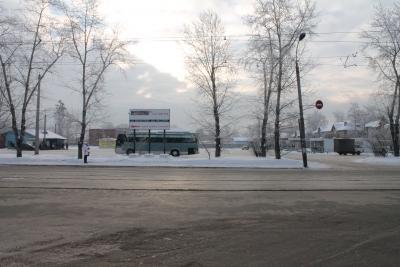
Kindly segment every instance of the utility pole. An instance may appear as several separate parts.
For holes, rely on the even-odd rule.
[[[299,37],[299,38],[296,49],[296,71],[297,85],[298,93],[299,107],[300,117],[299,121],[300,139],[301,150],[302,150],[303,167],[306,168],[308,167],[307,158],[306,144],[305,137],[305,131],[304,122],[303,111],[302,96],[301,92],[300,75],[300,71],[299,69],[297,55],[299,42],[304,39],[306,35],[305,33],[301,33]]]
[[[43,144],[43,149],[45,149],[46,145],[46,114],[45,112],[44,123],[44,131],[43,135],[44,133]]]
[[[37,99],[37,106],[36,119],[36,123],[35,140],[35,155],[38,155],[39,153],[39,126],[40,108],[40,91],[41,75],[39,74],[38,78],[38,82]]]

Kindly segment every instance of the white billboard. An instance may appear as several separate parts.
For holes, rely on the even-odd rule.
[[[170,130],[170,109],[130,109],[129,116],[129,127],[133,130]]]

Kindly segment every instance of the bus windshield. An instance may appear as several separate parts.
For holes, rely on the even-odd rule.
[[[165,130],[165,141],[164,138],[164,130],[154,131],[150,131],[150,137],[148,131],[139,131],[128,133],[119,133],[116,141],[115,152],[118,154],[126,154],[128,155],[132,153],[144,154],[148,153],[159,154],[169,154],[173,156],[190,155],[199,153],[199,149],[197,135],[188,131],[182,130]]]

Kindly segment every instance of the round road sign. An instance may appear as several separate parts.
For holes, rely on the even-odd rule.
[[[315,105],[317,109],[322,109],[323,105],[323,102],[321,100],[317,100]]]

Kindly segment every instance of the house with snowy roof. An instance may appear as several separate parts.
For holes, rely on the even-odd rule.
[[[49,131],[40,130],[39,135],[40,149],[60,149],[64,148],[65,142],[68,139],[53,132]],[[14,132],[13,131],[9,131],[2,134],[5,138],[4,146],[8,148],[15,148],[16,144]],[[26,143],[35,146],[36,132],[35,130],[27,129],[25,132],[25,137],[22,143]],[[20,130],[17,131],[20,133]]]
[[[387,131],[390,131],[390,127],[388,119],[387,119],[384,117],[383,116],[380,120],[372,121],[368,123],[365,125],[366,135],[369,136],[375,132],[383,129]]]
[[[324,138],[341,138],[360,137],[360,132],[362,132],[362,127],[358,124],[351,123],[345,122],[338,122],[336,123],[331,124],[324,126],[319,126],[317,130],[316,130],[311,133],[315,136],[313,137]]]

